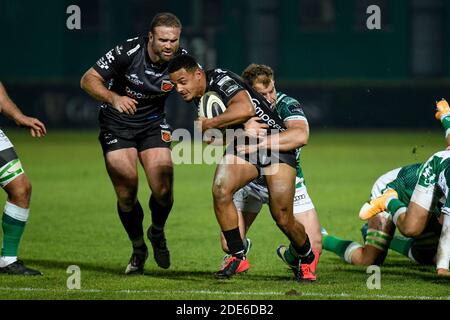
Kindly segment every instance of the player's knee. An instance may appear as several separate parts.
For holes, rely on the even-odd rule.
[[[133,208],[136,202],[137,198],[137,192],[131,189],[119,189],[121,190],[117,190],[117,198],[120,208],[125,211],[131,211]]]
[[[283,230],[287,230],[292,224],[292,219],[289,218],[287,207],[286,210],[279,209],[277,214],[275,216],[274,214],[275,221],[278,227]]]
[[[358,249],[352,254],[351,259],[352,264],[355,265],[367,266],[376,265],[381,265],[384,259],[380,259],[382,258],[376,253],[378,252],[372,252],[369,250],[367,250],[367,247],[363,247]]]
[[[24,179],[21,183],[16,185],[9,193],[10,200],[15,203],[19,203],[23,205],[28,205],[30,201],[31,197],[32,190],[32,186],[29,180],[28,179]]]
[[[407,237],[411,237],[412,238],[417,237],[421,234],[422,230],[421,230],[415,226],[406,226],[401,230],[403,235]]]
[[[212,190],[214,201],[217,204],[227,203],[231,201],[232,201],[232,193],[230,189],[222,185],[218,184],[214,184]]]
[[[156,189],[152,189],[152,195],[160,204],[169,205],[173,202],[173,194],[171,186],[167,185],[162,185]]]

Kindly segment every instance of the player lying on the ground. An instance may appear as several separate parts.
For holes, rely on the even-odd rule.
[[[421,264],[434,264],[441,228],[441,226],[435,216],[431,218],[422,234],[415,238],[405,238],[394,235],[395,231],[395,226],[390,215],[384,212],[370,218],[361,230],[364,241],[364,246],[354,241],[341,239],[324,233],[323,247],[324,249],[335,253],[348,263],[356,265],[379,265],[383,263],[386,257],[388,249],[392,249]],[[404,167],[395,169],[388,172],[378,178],[372,188],[371,195],[372,200],[378,198],[387,187],[396,190],[401,200],[408,203],[418,180],[421,164],[413,164]]]
[[[298,101],[276,90],[273,71],[270,67],[265,65],[251,64],[243,71],[242,78],[267,100],[278,114],[288,128],[290,122],[300,121],[306,124],[302,134],[306,145],[309,135],[309,130],[306,118]],[[303,224],[307,233],[310,238],[312,247],[315,253],[316,258],[312,265],[312,272],[315,273],[316,268],[322,249],[322,238],[318,216],[313,203],[308,194],[300,162],[300,152],[301,148],[297,148],[297,171],[293,212],[296,220]],[[233,197],[233,201],[238,211],[240,232],[246,247],[246,253],[247,255],[251,247],[251,240],[246,238],[246,234],[262,208],[262,204],[269,204],[269,195],[267,187],[263,177],[259,177],[236,192]],[[226,264],[232,257],[229,253],[223,233],[221,233],[221,240],[222,248],[227,254],[222,261]],[[246,128],[258,130],[258,122],[259,118],[252,118],[246,122]],[[282,257],[286,247],[281,245],[277,250],[277,254]]]
[[[180,55],[171,61],[168,68],[171,80],[175,85],[177,91],[186,102],[198,101],[207,91],[212,91],[219,95],[226,109],[223,113],[209,119],[199,118],[202,133],[209,129],[242,128],[244,123],[257,114],[267,126],[267,136],[257,144],[249,146],[237,138],[230,144],[216,170],[213,185],[213,198],[216,217],[226,240],[232,259],[216,273],[216,277],[229,277],[247,270],[248,266],[245,255],[245,247],[240,234],[236,207],[233,202],[233,194],[263,173],[269,192],[269,201],[271,213],[278,226],[291,242],[283,257],[295,273],[298,280],[314,281],[316,278],[310,269],[315,257],[308,236],[303,225],[296,220],[293,214],[293,201],[295,189],[296,166],[295,149],[304,144],[299,133],[304,130],[305,123],[301,121],[293,126],[289,132],[277,113],[273,111],[268,101],[238,76],[228,70],[218,69],[203,71],[194,58],[187,55]]]
[[[416,237],[423,233],[430,218],[436,214],[436,208],[439,202],[444,203],[437,213],[443,215],[439,217],[442,222],[442,230],[439,242],[436,259],[436,266],[438,274],[443,275],[450,275],[449,269],[450,253],[450,216],[450,200],[448,196],[450,184],[450,150],[438,152],[431,156],[420,168],[418,180],[416,185],[413,191],[409,202],[404,200],[398,193],[398,190],[388,187],[381,196],[373,200],[361,209],[360,216],[363,219],[368,219],[385,211],[392,216],[392,221],[402,234],[408,237]],[[448,121],[442,121],[450,115],[450,109],[445,99],[437,104],[437,110],[436,117],[441,120],[448,135]]]

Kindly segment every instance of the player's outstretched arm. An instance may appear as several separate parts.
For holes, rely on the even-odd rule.
[[[0,110],[4,115],[13,120],[14,120],[17,125],[29,128],[30,132],[33,137],[41,137],[45,136],[46,132],[45,125],[41,121],[36,118],[25,116],[16,104],[12,101],[8,95],[4,86],[0,83]]]
[[[127,96],[121,96],[114,92],[106,88],[105,81],[102,77],[97,71],[91,68],[81,77],[80,84],[81,88],[94,98],[100,101],[108,103],[121,113],[125,113],[131,115],[136,112],[136,108],[137,101]]]

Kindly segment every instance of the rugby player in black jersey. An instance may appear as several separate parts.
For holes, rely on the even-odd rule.
[[[293,213],[293,201],[295,189],[296,165],[295,148],[300,147],[285,137],[286,126],[276,112],[272,110],[270,103],[237,75],[229,71],[221,69],[214,69],[205,72],[198,64],[194,58],[188,55],[181,55],[171,60],[168,67],[170,78],[177,91],[186,102],[193,101],[197,102],[206,92],[213,91],[217,93],[226,106],[225,112],[210,119],[200,118],[202,132],[214,127],[218,129],[243,127],[244,123],[256,114],[267,126],[268,130],[266,138],[257,145],[259,150],[267,149],[274,147],[278,149],[268,155],[266,160],[257,156],[256,161],[251,161],[247,154],[242,154],[237,151],[243,145],[228,147],[222,160],[217,167],[213,184],[214,207],[217,219],[225,238],[232,258],[216,273],[216,277],[230,277],[238,273],[246,271],[249,267],[244,253],[245,247],[239,231],[237,210],[233,202],[233,194],[238,190],[256,178],[262,173],[265,177],[269,193],[269,202],[271,213],[278,226],[291,241],[289,252],[295,257],[296,267],[294,271],[298,280],[309,280],[314,277],[311,272],[309,265],[314,261],[314,255],[307,235],[304,226],[295,219]]]
[[[143,224],[143,209],[137,197],[138,187],[137,160],[142,164],[152,194],[149,201],[152,223],[146,233],[152,245],[155,260],[160,268],[170,268],[170,256],[164,232],[164,227],[173,204],[173,166],[171,158],[171,127],[166,123],[164,107],[166,99],[173,88],[168,76],[167,67],[169,61],[175,56],[184,52],[179,45],[182,26],[178,18],[170,13],[159,13],[153,18],[148,35],[129,39],[109,51],[91,68],[81,78],[81,87],[94,98],[102,102],[99,114],[99,123],[100,127],[99,140],[102,147],[106,166],[117,196],[117,208],[120,219],[132,243],[133,251],[125,274],[142,274],[148,254],[148,249],[144,241]]]

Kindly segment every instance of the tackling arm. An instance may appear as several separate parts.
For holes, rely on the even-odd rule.
[[[303,120],[291,120],[285,122],[287,130],[284,131],[277,134],[267,136],[259,145],[260,148],[275,149],[283,152],[293,150],[304,146],[308,143],[309,135],[309,127],[307,122]]]

